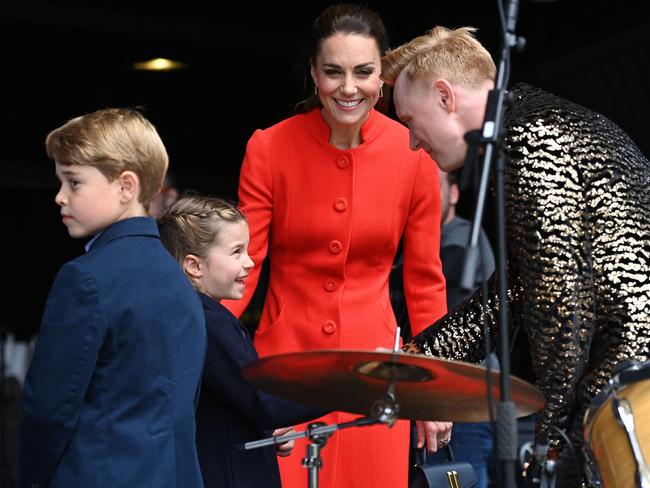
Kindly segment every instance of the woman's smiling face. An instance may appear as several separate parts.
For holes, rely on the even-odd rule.
[[[318,90],[319,97],[324,109],[323,116],[330,125],[362,125],[377,102],[383,82],[380,78],[381,70],[381,60],[379,47],[373,38],[360,35],[337,33],[322,42],[319,53],[311,69],[311,73]]]

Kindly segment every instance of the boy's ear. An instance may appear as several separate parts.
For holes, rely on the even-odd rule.
[[[121,173],[119,177],[122,199],[122,203],[127,203],[130,201],[137,200],[140,192],[140,184],[139,179],[136,173],[128,170]]]
[[[201,262],[197,255],[189,254],[184,257],[183,262],[183,268],[187,274],[195,278],[200,278],[203,274],[201,268]]]

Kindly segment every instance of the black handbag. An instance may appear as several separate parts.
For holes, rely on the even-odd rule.
[[[449,445],[444,446],[446,460],[436,464],[426,464],[426,448],[416,449],[416,464],[412,466],[409,472],[409,488],[475,488],[478,484],[478,480],[476,474],[472,465],[466,462],[458,462],[454,461],[453,451]]]

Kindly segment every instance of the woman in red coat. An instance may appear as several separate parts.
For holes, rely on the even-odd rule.
[[[262,316],[254,340],[260,356],[318,349],[372,350],[393,347],[396,323],[389,299],[388,278],[399,243],[403,236],[405,289],[412,332],[416,334],[446,312],[445,285],[439,258],[440,202],[437,166],[424,151],[410,151],[408,129],[373,109],[382,92],[381,55],[387,51],[386,31],[380,18],[367,8],[354,5],[334,5],[323,12],[312,26],[311,74],[316,94],[302,105],[300,113],[265,130],[257,130],[249,140],[240,176],[239,199],[251,227],[250,254],[255,263],[262,263],[268,252],[270,256],[270,280]],[[401,420],[390,429],[384,425],[342,430],[332,436],[321,453],[324,462],[318,478],[322,487],[407,487],[409,423]],[[283,486],[295,488],[307,485],[307,470],[301,465],[302,453],[280,460]],[[237,315],[242,314],[259,280],[259,265],[248,277],[249,286],[243,300],[223,303]],[[335,413],[321,419],[328,424],[349,421],[359,415]],[[448,439],[450,424],[439,424],[439,439]],[[297,445],[295,452],[304,452],[304,444]]]

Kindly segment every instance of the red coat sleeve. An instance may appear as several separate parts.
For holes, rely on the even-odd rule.
[[[446,287],[439,254],[440,243],[441,215],[441,205],[439,175],[436,163],[420,150],[419,164],[404,235],[404,289],[412,334],[415,335],[446,313]]]

